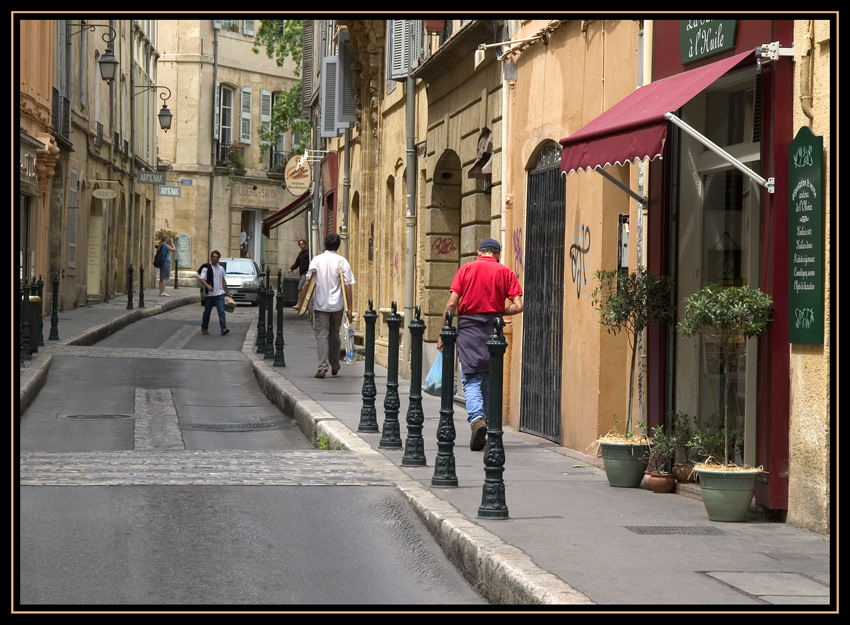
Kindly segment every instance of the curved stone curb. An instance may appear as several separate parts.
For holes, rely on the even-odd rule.
[[[57,347],[69,345],[80,346],[90,346],[134,322],[146,317],[158,314],[180,306],[200,301],[200,294],[181,297],[157,303],[151,308],[136,308],[111,320],[80,332],[64,340],[50,341],[44,348],[44,354],[39,356],[37,361],[27,366],[20,374],[19,405],[19,415],[24,413],[31,404],[43,386],[49,370],[53,352]]]
[[[253,361],[254,373],[265,395],[283,411],[295,419],[304,433],[314,442],[321,433],[327,436],[332,448],[341,445],[358,453],[366,464],[395,483],[451,562],[490,604],[509,605],[593,605],[592,601],[556,576],[539,568],[527,554],[470,520],[452,505],[442,500],[409,476],[397,466],[281,375],[267,362],[252,352],[253,340],[250,333],[244,344]]]

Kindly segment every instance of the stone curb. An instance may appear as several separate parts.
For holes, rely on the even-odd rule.
[[[539,568],[525,552],[508,544],[481,526],[471,521],[453,506],[439,498],[372,447],[319,404],[275,371],[273,366],[253,352],[253,338],[250,330],[244,348],[253,361],[254,373],[266,397],[294,419],[313,444],[321,433],[328,437],[331,447],[342,446],[359,454],[366,463],[395,483],[451,562],[489,603],[501,605],[593,605],[592,601],[556,576]]]

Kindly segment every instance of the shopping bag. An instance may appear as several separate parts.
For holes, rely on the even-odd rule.
[[[426,377],[423,388],[424,392],[434,396],[441,396],[442,371],[443,367],[442,352],[438,352],[435,360],[431,368]]]
[[[229,295],[225,295],[225,308],[226,312],[230,313],[234,312],[236,307],[236,303],[234,299]]]
[[[344,321],[342,327],[343,335],[342,340],[345,350],[345,359],[346,363],[351,364],[355,359],[354,336],[354,329],[351,327],[347,316],[344,316]]]

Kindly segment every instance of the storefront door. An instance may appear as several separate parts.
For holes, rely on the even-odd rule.
[[[678,302],[707,284],[759,286],[761,191],[756,183],[693,139],[679,133],[679,191],[676,211],[677,263]],[[710,429],[721,426],[725,407],[728,411],[729,429],[738,433],[734,462],[756,464],[756,407],[757,339],[739,340],[727,369],[730,385],[723,385],[718,364],[719,347],[701,338],[680,338],[676,340],[675,368],[675,403],[677,411],[696,416],[700,427]],[[683,107],[683,118],[709,138],[756,171],[760,170],[760,138],[756,131],[758,127],[759,85],[754,73],[730,75]]]

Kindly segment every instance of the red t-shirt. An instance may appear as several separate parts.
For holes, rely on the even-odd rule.
[[[465,264],[457,271],[449,289],[460,296],[458,308],[458,315],[481,313],[500,313],[504,312],[506,300],[511,300],[522,295],[522,289],[513,271],[498,262],[496,258],[489,256],[479,256],[475,261]]]

